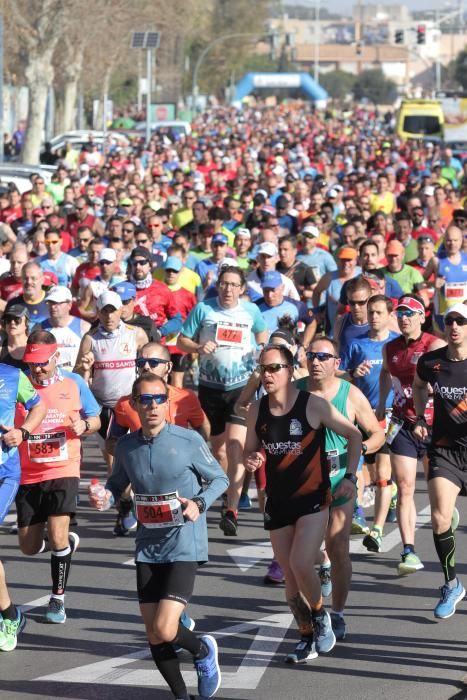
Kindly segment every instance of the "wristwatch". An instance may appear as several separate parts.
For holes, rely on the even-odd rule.
[[[91,430],[91,425],[89,421],[85,419],[83,419],[85,424],[85,428],[86,428],[85,432],[90,432]]]
[[[352,482],[355,485],[353,486],[357,486],[357,478],[355,474],[348,472],[346,472],[343,478],[348,480]]]
[[[204,499],[201,497],[194,497],[191,499],[197,506],[200,514],[204,513],[206,509],[206,505]]]
[[[365,455],[367,453],[368,447],[366,443],[362,443],[362,445],[361,449],[362,455]]]
[[[27,441],[28,440],[30,436],[30,432],[26,429],[22,427],[19,429],[22,434],[22,439],[23,441]]]

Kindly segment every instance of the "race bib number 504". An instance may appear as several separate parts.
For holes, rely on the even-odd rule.
[[[178,492],[172,492],[172,493],[156,495],[140,494],[135,494],[135,498],[136,514],[137,520],[147,528],[165,528],[169,527],[180,526],[184,524],[184,518],[181,504],[178,498]]]

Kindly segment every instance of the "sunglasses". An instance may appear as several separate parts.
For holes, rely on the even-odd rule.
[[[320,362],[324,362],[330,359],[338,359],[333,354],[325,352],[318,352],[308,351],[307,353],[306,351],[306,356],[307,360],[311,362],[315,359],[316,359]]]
[[[46,367],[52,360],[55,357],[56,353],[52,353],[54,354],[46,361],[44,362],[28,362],[27,364],[32,367],[39,368]]]
[[[368,301],[368,299],[364,300],[348,300],[348,304],[351,306],[363,306],[367,305]]]
[[[136,361],[136,366],[140,369],[144,368],[147,364],[152,370],[162,364],[169,364],[171,360],[167,360],[158,358],[138,358]]]
[[[9,324],[13,322],[15,322],[15,324],[19,324],[24,316],[19,317],[13,316],[6,316],[6,314],[3,318],[3,320],[5,324]]]
[[[147,260],[134,260],[136,259],[132,260],[132,264],[133,264],[136,266],[143,266],[149,264],[149,261]]]
[[[142,245],[147,244],[149,239],[145,238],[147,239],[140,239],[135,241],[137,245]]]
[[[114,237],[110,237],[109,240],[111,242],[121,242],[122,240],[122,238],[121,237],[113,236]]]
[[[452,326],[455,322],[458,326],[462,326],[467,325],[467,319],[462,317],[456,317],[448,316],[445,320],[445,325],[448,326]]]
[[[154,401],[158,406],[167,402],[168,398],[167,394],[141,394],[136,397],[136,400],[143,406],[147,407],[151,406]]]
[[[274,374],[275,373],[279,372],[282,368],[286,368],[290,366],[289,365],[284,363],[273,363],[269,364],[260,364],[259,367],[260,372],[264,374],[266,372]]]
[[[148,228],[152,229],[155,228],[160,228],[161,226],[161,224],[152,224],[148,225]]]
[[[409,309],[401,309],[396,311],[397,318],[402,318],[405,316],[410,318],[416,315],[419,312]]]
[[[92,239],[90,238],[82,238],[78,239],[78,242],[81,243],[86,243],[90,241]]]
[[[133,232],[134,234],[134,229],[124,228],[123,227],[123,232],[132,234]]]

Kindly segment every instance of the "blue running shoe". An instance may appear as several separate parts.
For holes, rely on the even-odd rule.
[[[336,613],[331,612],[331,622],[333,631],[337,640],[344,640],[346,633],[346,625],[344,617]]]
[[[51,597],[49,601],[48,607],[46,612],[45,617],[46,622],[56,624],[61,624],[65,623],[66,619],[66,614],[63,600],[53,597]]]
[[[361,535],[365,535],[369,533],[370,529],[364,515],[356,511],[354,511],[351,528],[351,534],[353,535],[357,534]]]
[[[313,624],[315,629],[316,645],[318,653],[329,653],[334,647],[336,642],[336,638],[333,630],[330,616],[328,612],[324,610],[324,614],[317,617],[313,617]]]
[[[318,574],[320,579],[321,587],[321,592],[323,597],[329,597],[332,592],[331,569],[331,564],[325,566],[323,565],[320,566]]]
[[[251,500],[247,493],[242,493],[240,497],[239,502],[238,509],[241,510],[248,510],[252,508],[252,505]]]
[[[457,583],[454,588],[450,588],[448,584],[445,584],[439,589],[441,594],[440,599],[434,610],[434,616],[439,619],[446,619],[455,614],[457,604],[465,597],[465,590],[459,579],[457,577]]]
[[[316,650],[316,645],[313,636],[309,637],[303,637],[296,646],[293,652],[289,653],[285,658],[285,662],[290,664],[295,663],[302,663],[317,658],[318,654]]]
[[[218,689],[221,683],[221,673],[218,661],[218,649],[216,640],[210,635],[202,635],[200,639],[208,649],[208,655],[205,657],[194,662],[195,667],[198,677],[198,694],[203,698],[210,698],[214,696]]]

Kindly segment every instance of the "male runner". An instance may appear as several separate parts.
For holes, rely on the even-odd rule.
[[[414,497],[416,479],[417,461],[425,456],[428,441],[422,440],[413,433],[416,417],[412,396],[412,385],[418,358],[426,352],[439,348],[446,343],[430,334],[422,331],[422,326],[425,320],[425,308],[422,300],[415,295],[406,294],[399,299],[396,311],[401,335],[383,346],[383,366],[380,376],[379,404],[376,413],[377,418],[382,421],[385,417],[386,401],[392,383],[394,390],[394,399],[392,416],[388,427],[386,441],[389,446],[392,475],[396,480],[398,491],[398,522],[403,545],[403,550],[398,567],[399,575],[413,573],[424,567],[416,553],[414,544],[415,536],[416,512]],[[430,408],[427,407],[426,418],[431,424]]]
[[[17,492],[20,479],[20,463],[18,447],[40,423],[45,415],[46,409],[39,396],[23,373],[18,369],[0,362],[0,524],[2,523]],[[11,651],[15,649],[17,644],[17,636],[24,627],[26,620],[19,608],[14,605],[10,597],[6,583],[4,567],[0,559],[0,651]],[[13,427],[15,416],[15,409],[18,402],[29,412],[20,429]]]
[[[333,499],[330,505],[329,521],[325,537],[326,549],[331,562],[332,601],[331,622],[336,639],[344,639],[346,631],[344,610],[349,591],[352,573],[352,567],[349,551],[349,546],[355,497],[356,493],[350,498],[335,495],[348,471],[348,445],[346,437],[327,428],[325,432],[325,448],[328,464]],[[345,419],[361,427],[368,437],[362,444],[362,454],[374,453],[384,444],[384,431],[378,424],[370,404],[361,390],[335,375],[340,363],[337,351],[337,342],[323,336],[313,340],[308,349],[307,356],[309,376],[296,382],[297,388],[304,388],[329,402]]]
[[[193,655],[198,676],[198,692],[201,697],[213,697],[221,681],[216,640],[210,634],[199,637],[179,623],[179,619],[192,594],[198,565],[208,560],[208,542],[205,512],[227,487],[228,480],[201,437],[195,432],[167,423],[168,399],[167,385],[162,378],[150,373],[144,373],[133,383],[132,404],[138,414],[142,428],[121,438],[116,448],[114,467],[106,485],[106,500],[101,500],[90,494],[90,501],[98,510],[108,502],[117,500],[130,485],[135,495],[136,512],[139,525],[136,540],[136,566],[138,598],[152,656],[159,671],[178,700],[190,700],[173,645],[181,646]],[[203,491],[202,480],[208,483]]]
[[[456,543],[451,522],[457,496],[467,494],[467,304],[458,304],[449,307],[444,317],[446,332],[447,346],[422,355],[418,361],[413,387],[414,406],[417,416],[414,434],[423,439],[427,438],[429,430],[425,421],[424,412],[428,397],[428,383],[434,390],[434,417],[430,445],[428,451],[429,463],[428,482],[434,543],[446,582],[440,589],[441,597],[434,611],[435,618],[446,619],[455,614],[456,606],[465,596],[464,586],[456,575],[455,562]]]
[[[64,602],[66,585],[71,565],[71,558],[79,543],[79,536],[69,531],[70,518],[74,515],[79,486],[81,454],[81,436],[94,434],[100,427],[99,407],[86,383],[77,375],[58,368],[58,346],[55,338],[49,331],[37,330],[30,334],[23,359],[29,366],[32,384],[47,408],[47,412],[36,433],[30,435],[20,446],[21,468],[21,483],[16,496],[19,544],[22,552],[27,555],[33,555],[51,549],[52,593],[45,616],[46,623],[64,623],[66,619]],[[48,542],[44,542],[44,531],[47,523]]]
[[[265,529],[269,530],[275,558],[284,572],[287,601],[296,620],[301,636],[300,642],[286,660],[295,663],[315,658],[317,654],[330,652],[336,642],[329,615],[323,607],[320,580],[314,568],[327,527],[331,497],[329,473],[324,446],[324,428],[328,427],[348,439],[348,470],[336,492],[336,498],[354,499],[356,478],[355,474],[361,450],[361,437],[359,431],[326,401],[320,397],[298,390],[292,381],[293,369],[293,356],[285,346],[266,346],[259,358],[263,386],[267,395],[251,405],[247,421],[247,434],[244,456],[246,469],[256,471],[263,461],[262,449],[266,455],[266,484]]]

